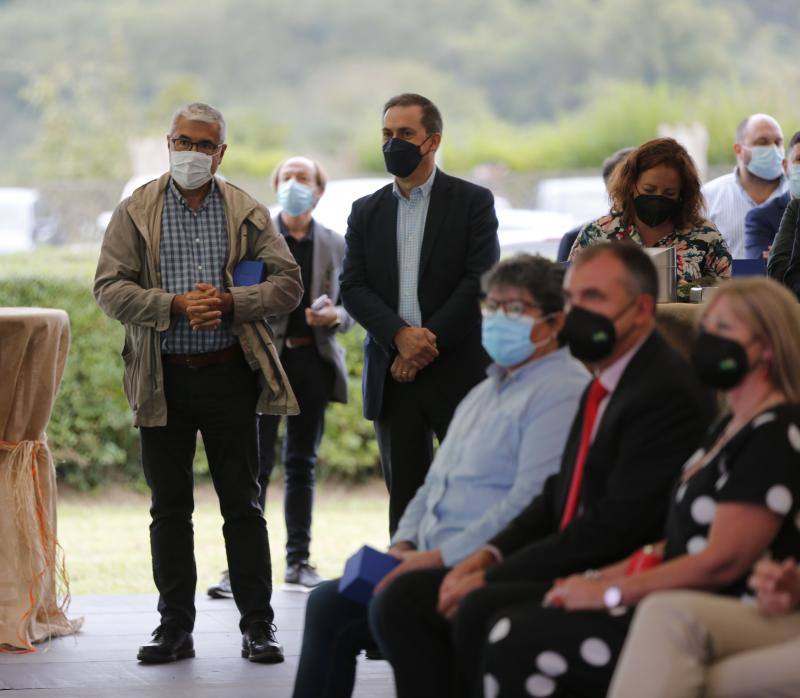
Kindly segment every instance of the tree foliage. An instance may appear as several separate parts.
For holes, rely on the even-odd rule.
[[[731,127],[749,111],[772,110],[790,134],[797,128],[800,77],[792,64],[800,17],[796,0],[501,0],[489,4],[475,0],[406,0],[401,9],[383,3],[255,0],[219,0],[199,5],[192,0],[119,0],[115,2],[20,0],[0,4],[0,112],[9,167],[4,179],[120,176],[128,137],[163,133],[173,108],[195,97],[216,104],[229,115],[231,147],[226,165],[232,174],[264,174],[286,151],[307,151],[334,163],[332,174],[381,165],[378,149],[380,108],[385,98],[399,91],[418,91],[433,97],[445,116],[445,157],[465,168],[487,159],[500,159],[519,169],[595,166],[607,145],[653,136],[657,121],[701,119],[711,128],[711,162],[730,160]],[[594,139],[596,113],[607,119]]]

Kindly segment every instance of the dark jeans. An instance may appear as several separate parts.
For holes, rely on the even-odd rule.
[[[367,607],[339,595],[338,590],[339,580],[331,580],[323,583],[314,589],[309,596],[306,611],[301,653],[298,665],[293,694],[293,698],[348,698],[352,693],[355,678],[356,658],[360,651],[373,644],[367,620]]]
[[[372,631],[383,653],[393,667],[398,698],[465,698],[482,695],[481,670],[487,635],[499,610],[515,604],[540,600],[552,583],[490,584],[469,594],[462,600],[455,618],[451,623],[437,613],[438,591],[447,569],[412,571],[399,577],[372,601],[369,615]]]
[[[380,453],[382,471],[390,497],[389,508],[389,523],[390,535],[394,534],[406,507],[424,481],[433,458],[433,437],[443,440],[456,407],[471,386],[466,386],[463,391],[445,390],[438,380],[431,366],[420,372],[415,380],[409,383],[399,383],[387,374],[382,410],[374,425]]]
[[[322,359],[314,345],[292,349],[284,348],[281,361],[299,404],[300,414],[286,418],[286,433],[283,445],[284,483],[284,513],[287,532],[286,556],[288,564],[307,561],[309,557],[316,461],[318,449],[323,435],[325,412],[330,398],[334,377],[333,367]],[[259,478],[261,506],[265,509],[266,491],[275,462],[275,446],[280,416],[262,414],[259,418]]]
[[[194,624],[196,575],[193,544],[193,469],[197,432],[202,435],[213,483],[219,499],[232,591],[241,616],[241,630],[254,621],[272,621],[271,594],[271,564],[266,526],[258,500],[258,452],[255,410],[258,394],[258,383],[255,375],[241,358],[229,362],[198,369],[164,364],[164,382],[167,405],[167,426],[140,428],[141,458],[145,477],[151,491],[151,514],[150,537],[154,580],[159,592],[158,608],[163,623],[176,625],[191,633]]]

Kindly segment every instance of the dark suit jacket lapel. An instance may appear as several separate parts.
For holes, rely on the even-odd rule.
[[[372,227],[374,233],[380,241],[381,251],[381,259],[385,260],[385,265],[389,280],[389,286],[393,291],[394,304],[397,305],[398,292],[397,245],[397,201],[393,193],[392,186],[388,185],[382,193],[382,200],[376,208],[375,218]]]
[[[452,182],[450,177],[437,169],[431,191],[424,232],[419,265],[419,276],[421,279],[432,252],[435,240],[441,229],[449,208],[449,199]]]
[[[598,426],[595,439],[590,447],[584,469],[584,484],[586,480],[586,473],[593,455],[597,457],[597,448],[602,446],[604,424],[612,424],[625,401],[625,395],[630,390],[642,389],[640,382],[653,365],[653,358],[663,343],[658,332],[654,331],[642,345],[637,353],[632,357],[611,397]],[[585,404],[588,394],[588,386],[581,399],[581,405],[571,430],[562,460],[556,514],[559,520],[564,510],[571,482],[580,441],[582,429]],[[581,499],[585,493],[581,492]]]
[[[312,220],[313,231],[314,239],[312,261],[312,272],[310,288],[310,298],[311,302],[321,295],[328,258],[327,239],[323,239],[323,233],[318,225]]]

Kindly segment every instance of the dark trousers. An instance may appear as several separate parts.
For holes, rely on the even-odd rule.
[[[242,359],[197,369],[164,364],[164,384],[167,407],[167,426],[140,428],[141,458],[145,477],[151,491],[151,512],[150,538],[154,580],[159,593],[158,609],[163,623],[176,625],[191,633],[194,624],[196,575],[193,542],[193,463],[198,430],[202,436],[211,475],[224,521],[223,530],[233,595],[241,616],[240,626],[243,630],[252,621],[272,621],[271,594],[271,564],[266,526],[258,500],[258,451],[255,410],[258,394],[257,377]]]
[[[314,589],[309,596],[306,611],[301,653],[298,665],[293,694],[293,698],[348,698],[352,694],[356,669],[356,658],[361,650],[373,645],[367,619],[368,608],[338,594],[338,580],[331,580],[323,583]]]
[[[552,584],[544,583],[494,584],[472,592],[463,599],[454,620],[449,622],[437,613],[439,587],[448,570],[421,570],[400,576],[373,600],[370,609],[370,621],[373,633],[383,653],[393,667],[398,698],[447,698],[463,698],[482,695],[482,667],[487,636],[493,625],[498,611],[510,605],[523,602],[538,603]]]
[[[330,399],[334,377],[334,368],[322,359],[314,345],[292,349],[284,348],[281,361],[299,404],[300,415],[286,417],[286,433],[283,446],[284,484],[284,512],[287,534],[286,555],[288,564],[307,562],[309,555],[317,452],[323,435],[325,412]],[[275,448],[280,416],[262,414],[259,418],[259,478],[261,507],[265,509],[266,491],[275,462]]]
[[[433,458],[433,437],[443,440],[457,405],[472,386],[480,380],[480,376],[461,390],[453,390],[453,384],[443,385],[438,371],[433,365],[422,370],[414,381],[409,383],[399,383],[387,374],[381,413],[374,423],[380,454],[382,471],[389,494],[389,523],[390,535],[394,534],[406,507],[424,481]]]

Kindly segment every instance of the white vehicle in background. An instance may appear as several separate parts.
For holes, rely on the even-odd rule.
[[[541,180],[538,185],[536,200],[536,209],[557,212],[571,215],[576,219],[575,225],[595,220],[609,211],[610,205],[604,180],[599,176],[555,178]]]
[[[38,190],[31,188],[9,187],[0,187],[0,253],[25,252],[33,250],[36,245],[57,243],[61,241],[61,231],[57,218],[47,211]]]
[[[557,257],[558,246],[564,233],[579,224],[579,220],[570,214],[554,211],[506,208],[495,208],[498,221],[498,234],[502,256],[522,252],[541,255],[555,261]]]
[[[138,188],[144,184],[160,177],[162,173],[152,173],[150,174],[138,175],[129,179],[124,186],[119,199],[121,201],[128,197]],[[96,227],[102,237],[114,212],[109,210],[101,213],[97,216],[96,223]]]

